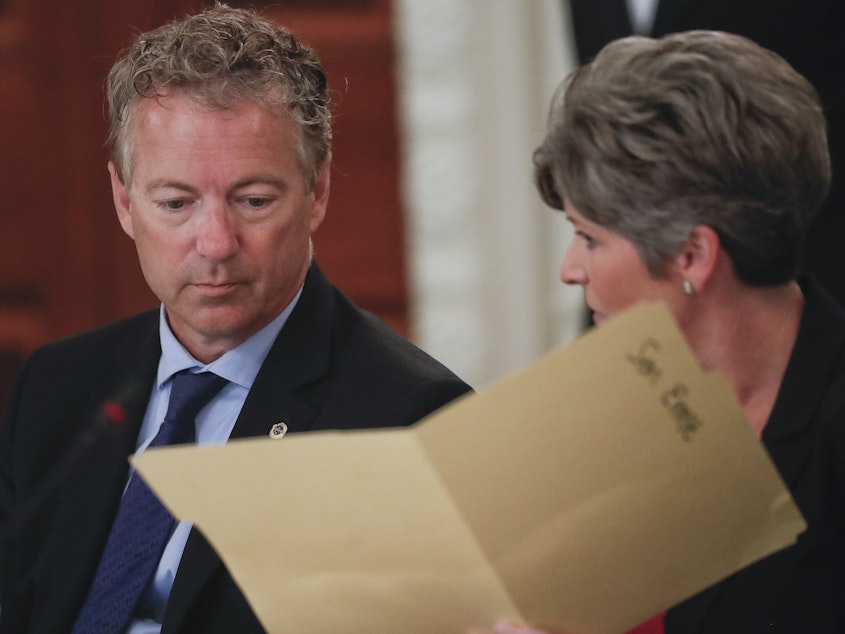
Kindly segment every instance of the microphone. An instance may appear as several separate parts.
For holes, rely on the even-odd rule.
[[[133,401],[142,389],[139,381],[131,381],[113,397],[103,402],[99,407],[91,425],[85,427],[46,479],[42,481],[24,503],[14,511],[4,524],[0,524],[0,546],[23,528],[48,497],[58,489],[60,484],[81,460],[89,454],[98,442],[125,427],[128,420],[127,404]]]

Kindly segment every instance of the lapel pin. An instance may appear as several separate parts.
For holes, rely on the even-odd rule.
[[[285,422],[280,422],[273,425],[269,433],[269,437],[273,439],[279,439],[283,437],[287,433],[288,427]]]

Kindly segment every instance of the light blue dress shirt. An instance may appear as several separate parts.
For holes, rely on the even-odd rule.
[[[301,295],[301,287],[295,298],[277,318],[246,340],[208,365],[199,362],[181,345],[173,334],[166,320],[164,307],[160,307],[160,339],[162,352],[157,374],[139,436],[136,453],[143,452],[155,436],[166,414],[173,375],[183,370],[210,371],[230,381],[196,417],[196,442],[200,445],[224,444],[228,439],[254,381],[270,349]],[[180,521],[166,546],[153,579],[140,602],[136,619],[129,624],[128,634],[159,634],[164,611],[192,524]]]

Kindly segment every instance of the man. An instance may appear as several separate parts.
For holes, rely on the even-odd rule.
[[[142,35],[112,69],[107,83],[111,122],[109,170],[118,220],[135,243],[145,278],[162,303],[160,309],[43,347],[27,361],[13,392],[0,440],[0,517],[6,526],[0,583],[0,631],[261,632],[261,627],[229,574],[203,537],[182,522],[164,536],[135,597],[122,594],[131,583],[114,571],[113,557],[135,557],[134,539],[147,539],[156,531],[141,525],[162,508],[130,472],[126,457],[160,441],[174,424],[199,443],[219,443],[231,438],[325,429],[409,425],[469,389],[459,378],[371,316],[357,309],[323,277],[311,258],[311,237],[325,215],[329,192],[331,135],[325,75],[316,55],[285,30],[251,12],[221,5]],[[200,375],[218,384],[197,402],[198,412],[170,417],[184,385]],[[141,498],[159,508],[148,512],[130,508]]]

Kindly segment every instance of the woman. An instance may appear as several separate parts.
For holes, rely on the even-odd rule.
[[[762,439],[810,526],[793,546],[768,557],[667,611],[665,632],[816,632],[843,632],[842,611],[845,604],[845,313],[814,280],[796,276],[806,226],[826,195],[830,176],[824,119],[813,87],[781,58],[746,39],[722,33],[697,31],[656,39],[628,38],[611,43],[589,64],[575,72],[554,98],[546,137],[534,156],[538,188],[547,204],[564,212],[576,235],[561,264],[560,277],[566,284],[580,284],[597,324],[641,300],[663,300],[670,309],[703,369],[725,375],[754,430]],[[537,631],[499,624],[497,632]]]

